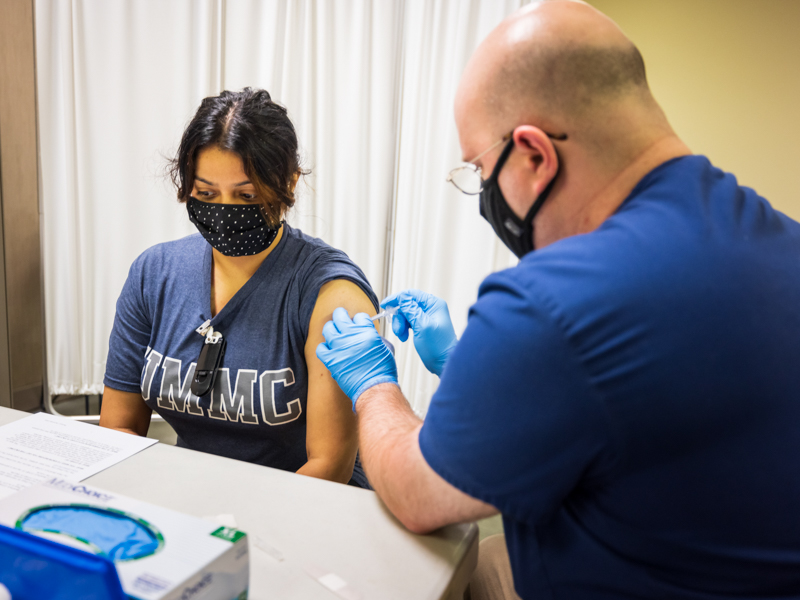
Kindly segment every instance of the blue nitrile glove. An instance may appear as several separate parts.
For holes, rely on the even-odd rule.
[[[414,346],[424,365],[431,372],[440,376],[451,353],[458,341],[450,317],[448,308],[445,301],[431,294],[416,289],[407,289],[387,298],[381,303],[382,307],[398,307],[392,319],[392,330],[403,343],[407,340],[409,327],[414,332]]]
[[[351,320],[346,310],[340,307],[333,311],[333,320],[325,324],[322,331],[326,341],[317,346],[316,355],[330,371],[334,379],[352,402],[354,412],[357,398],[369,388],[382,383],[398,383],[397,369],[394,357],[375,328],[368,315],[360,312]]]

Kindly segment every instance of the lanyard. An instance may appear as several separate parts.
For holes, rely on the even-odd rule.
[[[206,320],[195,332],[205,337],[197,362],[191,385],[191,392],[200,398],[212,390],[225,353],[226,342],[221,333],[213,329],[210,324],[210,320]]]

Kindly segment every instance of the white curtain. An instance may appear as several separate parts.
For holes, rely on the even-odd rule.
[[[403,66],[400,90],[401,113],[398,131],[399,147],[397,165],[396,213],[392,259],[388,288],[391,293],[410,287],[425,290],[447,300],[456,332],[460,335],[466,325],[468,308],[475,300],[480,283],[490,272],[513,265],[517,260],[502,244],[479,214],[477,197],[463,195],[444,179],[450,169],[462,163],[453,116],[453,103],[462,71],[479,42],[506,16],[525,3],[519,0],[433,1],[420,0],[407,3],[404,17]],[[425,369],[410,343],[400,345],[391,335],[396,347],[401,387],[416,413],[423,416],[438,383],[438,378]]]
[[[289,222],[347,252],[362,267],[379,295],[414,286],[447,298],[456,328],[460,333],[480,282],[490,271],[512,265],[512,258],[478,215],[477,201],[449,189],[443,178],[461,160],[451,110],[457,82],[469,56],[489,30],[526,0],[39,0],[35,0],[48,379],[50,394],[101,393],[108,339],[118,295],[134,257],[150,246],[194,231],[165,176],[166,161],[176,149],[182,131],[203,97],[248,86],[265,88],[288,109],[298,132],[306,166],[311,169]],[[421,415],[436,385],[409,345],[396,342],[402,387]]]

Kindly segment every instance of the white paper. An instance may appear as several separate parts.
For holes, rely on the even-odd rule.
[[[61,477],[74,481],[81,481],[120,462],[157,442],[157,440],[136,436],[44,413],[38,413],[0,427],[0,499],[22,489],[54,477]]]

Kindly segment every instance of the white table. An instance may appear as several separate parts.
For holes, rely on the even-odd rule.
[[[475,524],[449,526],[427,536],[411,534],[390,514],[374,492],[162,444],[155,445],[85,481],[92,485],[199,517],[229,513],[235,516],[238,527],[250,535],[250,600],[283,599],[334,600],[338,597],[308,574],[304,568],[311,564],[341,577],[366,600],[410,599],[414,600],[437,599],[460,600],[477,561],[477,528]],[[285,558],[280,562],[253,544],[257,536],[281,552]],[[0,407],[0,425],[25,417],[26,413]]]

